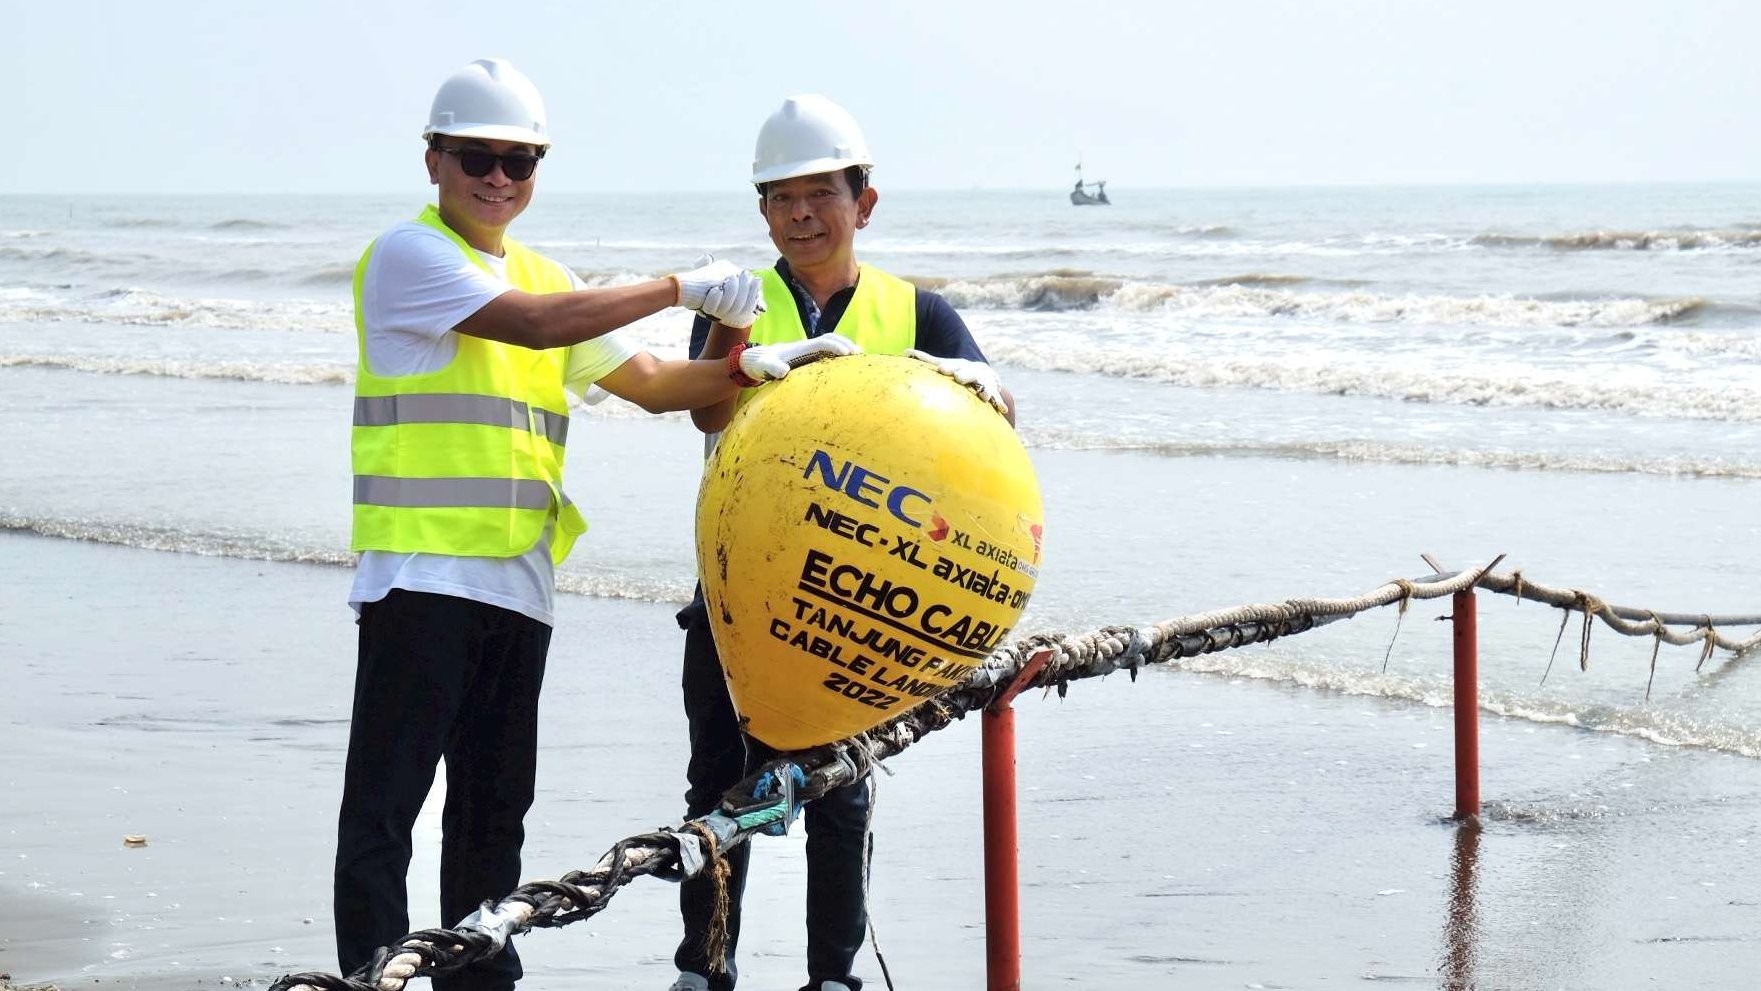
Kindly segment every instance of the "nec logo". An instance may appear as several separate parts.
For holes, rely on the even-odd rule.
[[[889,479],[849,461],[837,466],[826,452],[815,450],[802,477],[810,479],[817,473],[822,484],[829,489],[839,491],[860,504],[877,509],[883,505],[892,516],[915,528],[922,528],[922,520],[907,514],[907,502],[919,501],[926,510],[932,500],[926,493],[906,486],[892,484]]]

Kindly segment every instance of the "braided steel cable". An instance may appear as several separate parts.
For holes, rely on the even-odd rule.
[[[726,793],[720,809],[678,827],[629,837],[616,843],[590,870],[570,872],[558,880],[531,882],[451,928],[416,930],[377,952],[373,961],[348,977],[317,973],[286,974],[270,991],[401,991],[413,977],[450,973],[500,952],[511,935],[578,922],[602,911],[619,888],[642,875],[677,881],[710,868],[727,849],[791,819],[803,803],[858,780],[877,764],[972,712],[982,711],[1007,692],[1030,687],[1056,688],[1062,698],[1070,681],[1128,671],[1133,680],[1141,666],[1227,650],[1301,633],[1373,608],[1447,596],[1476,587],[1583,613],[1622,633],[1680,645],[1701,643],[1703,663],[1716,647],[1742,653],[1761,645],[1761,633],[1736,641],[1717,631],[1720,626],[1761,626],[1761,617],[1725,617],[1667,614],[1610,605],[1582,590],[1550,588],[1527,581],[1520,573],[1494,574],[1502,555],[1481,569],[1445,574],[1433,563],[1435,574],[1418,579],[1394,579],[1359,597],[1344,599],[1291,599],[1280,603],[1247,605],[1167,620],[1150,627],[1110,626],[1083,634],[1040,633],[1000,646],[963,684],[849,740],[789,755],[768,764]],[[782,794],[753,799],[762,779],[789,780],[798,768],[803,782]],[[1021,685],[1015,682],[1042,654],[1045,661]],[[1672,631],[1669,624],[1693,624],[1687,632]]]
[[[275,989],[312,989],[316,991],[399,991],[414,977],[451,973],[502,951],[509,936],[534,928],[559,927],[591,917],[604,909],[615,891],[637,877],[655,875],[679,879],[680,840],[698,842],[698,837],[664,830],[630,837],[616,843],[589,871],[571,871],[557,880],[540,880],[521,885],[495,905],[488,905],[454,927],[418,930],[377,951],[373,960],[347,978],[318,972],[287,975],[271,986]]]
[[[1726,635],[1718,627],[1761,627],[1761,615],[1741,616],[1718,616],[1702,614],[1663,613],[1632,607],[1612,605],[1589,593],[1578,589],[1549,587],[1527,580],[1519,570],[1509,574],[1487,574],[1480,584],[1486,590],[1593,616],[1615,631],[1632,637],[1655,637],[1663,642],[1679,646],[1700,643],[1707,657],[1715,647],[1741,654],[1761,645],[1761,632],[1739,640]],[[1685,633],[1671,629],[1672,624],[1689,626]]]
[[[371,963],[348,977],[319,973],[290,974],[274,983],[270,991],[401,991],[414,977],[451,972],[500,952],[509,937],[536,927],[567,925],[601,911],[617,889],[637,876],[652,875],[674,880],[697,874],[722,852],[790,815],[801,804],[861,778],[877,763],[897,754],[929,734],[991,704],[1035,654],[1050,650],[1054,659],[1030,681],[1029,685],[1057,685],[1061,694],[1067,682],[1129,668],[1134,676],[1139,665],[1218,651],[1302,632],[1328,620],[1287,610],[1280,614],[1246,617],[1151,640],[1131,627],[1109,627],[1078,639],[1055,634],[1032,637],[1000,649],[962,685],[848,741],[792,755],[766,765],[727,793],[721,809],[680,827],[620,840],[589,872],[572,872],[556,882],[531,882],[452,928],[414,931],[379,951]],[[795,809],[753,804],[751,796],[759,779],[791,764],[801,769],[806,781],[791,796]],[[718,841],[711,845],[701,833],[707,831]]]

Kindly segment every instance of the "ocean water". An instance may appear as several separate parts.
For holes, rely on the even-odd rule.
[[[886,192],[858,247],[864,259],[948,295],[1020,401],[1020,433],[1039,470],[1048,519],[1044,575],[1018,633],[1149,622],[1243,603],[1360,594],[1393,577],[1423,575],[1426,551],[1455,569],[1505,559],[1533,580],[1660,612],[1761,614],[1761,185],[1115,191],[1113,207],[1073,209],[1059,192]],[[348,296],[352,265],[371,236],[420,209],[414,198],[6,198],[0,210],[0,567],[27,570],[59,539],[251,561],[256,574],[334,587],[334,623],[347,630],[348,418],[354,346]],[[1482,698],[1498,738],[1522,739],[1522,756],[1486,787],[1492,832],[1589,828],[1619,851],[1638,851],[1679,829],[1740,849],[1753,833],[1754,794],[1682,783],[1744,779],[1761,755],[1761,678],[1747,662],[1664,646],[1651,673],[1651,643],[1596,630],[1582,671],[1574,616],[1554,657],[1561,613],[1481,595]],[[1380,611],[1276,644],[1187,661],[1169,682],[1207,728],[1164,724],[1113,683],[1071,687],[1104,713],[1062,759],[1075,767],[1129,751],[1149,733],[1219,750],[1231,733],[1303,748],[1330,731],[1349,735],[1353,763],[1398,779],[1413,746],[1446,747],[1450,634],[1443,601]],[[666,607],[689,596],[699,439],[683,415],[654,417],[614,400],[577,412],[568,485],[594,526],[558,577],[567,599],[632,601],[667,636]],[[750,196],[735,195],[541,196],[513,232],[601,285],[685,268],[705,251],[754,267],[773,259]],[[671,310],[627,331],[662,357],[682,357],[690,320]],[[1626,913],[1624,886],[1655,882],[1631,856],[1585,880]],[[1541,969],[1571,987],[1594,942],[1581,934]],[[128,571],[97,571],[86,590],[99,616],[106,594],[142,594]],[[1234,767],[1198,764],[1198,791],[1225,805]],[[1725,932],[1660,912],[1659,942]],[[1614,957],[1638,971],[1666,967],[1636,935]],[[1258,912],[1271,898],[1255,871],[1237,861],[1224,885],[1252,887]],[[1594,746],[1599,770],[1588,785],[1559,770]],[[1427,772],[1419,798],[1448,814],[1447,781]],[[1186,967],[1182,956],[1127,949],[1141,967]],[[1761,964],[1755,943],[1736,942],[1719,959]],[[1730,905],[1761,903],[1749,871]],[[1258,852],[1265,872],[1298,870],[1289,858]],[[1358,801],[1338,821],[1373,821],[1375,810]],[[1053,804],[1073,787],[1062,777],[1041,784]],[[1206,895],[1170,880],[1154,898]],[[1100,789],[1137,815],[1154,809]],[[1498,916],[1487,931],[1521,928]]]
[[[1458,568],[1506,552],[1536,580],[1590,587],[1621,603],[1669,611],[1755,613],[1757,583],[1727,579],[1680,587],[1686,573],[1745,575],[1757,543],[1749,505],[1761,459],[1761,186],[1691,186],[1136,192],[1109,208],[1079,209],[1045,193],[888,193],[860,244],[864,258],[948,295],[1024,403],[1019,432],[1045,470],[1055,558],[1032,618],[1067,628],[1162,619],[1188,611],[1299,594],[1353,594],[1396,575],[1423,573],[1415,555],[1437,550]],[[0,509],[12,527],[237,553],[346,563],[343,420],[354,349],[347,285],[361,245],[415,208],[415,199],[23,198],[0,200],[0,372],[12,465],[0,482]],[[566,590],[671,601],[685,595],[693,575],[687,521],[697,463],[688,426],[613,402],[580,413],[592,426],[575,460],[606,459],[575,487],[603,524],[563,577]],[[773,258],[749,198],[738,195],[540,196],[515,233],[601,285],[675,271],[706,251],[753,266]],[[114,450],[105,476],[65,490],[44,487],[67,453],[46,440],[72,415],[104,422],[85,442]],[[629,328],[634,339],[662,356],[682,356],[688,322],[675,310]],[[1273,580],[1221,581],[1271,545],[1291,558]],[[220,462],[229,467],[225,498],[191,498],[186,485]],[[1163,492],[1206,500],[1194,518]],[[1174,576],[1154,580],[1160,553]]]

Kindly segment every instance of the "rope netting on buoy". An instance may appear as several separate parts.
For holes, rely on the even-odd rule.
[[[371,962],[353,974],[297,973],[278,979],[270,991],[402,991],[413,978],[450,973],[500,952],[514,934],[575,923],[603,911],[617,890],[641,876],[677,881],[709,871],[714,878],[725,851],[759,833],[781,835],[806,802],[860,779],[878,763],[907,749],[924,737],[1025,688],[1056,689],[1062,697],[1070,682],[1127,671],[1134,681],[1140,667],[1276,640],[1391,604],[1404,612],[1410,603],[1480,589],[1562,609],[1561,639],[1573,613],[1581,615],[1580,665],[1588,668],[1590,632],[1596,619],[1623,636],[1653,638],[1652,675],[1661,644],[1701,646],[1700,666],[1719,649],[1740,655],[1761,645],[1761,630],[1743,639],[1728,635],[1727,628],[1761,627],[1761,617],[1667,613],[1612,604],[1584,590],[1543,586],[1516,572],[1494,573],[1503,556],[1481,568],[1448,574],[1427,556],[1435,573],[1416,579],[1395,579],[1352,599],[1307,598],[1241,606],[1175,618],[1148,627],[1108,626],[1084,634],[1034,634],[999,647],[960,685],[879,726],[844,741],[791,754],[770,763],[727,792],[719,810],[677,826],[631,836],[615,843],[591,868],[569,872],[558,879],[529,882],[452,927],[416,930],[377,952]]]

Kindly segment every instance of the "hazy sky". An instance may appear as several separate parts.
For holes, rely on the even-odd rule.
[[[0,163],[0,192],[420,192],[425,184],[418,137],[435,87],[472,57],[507,56],[544,91],[556,146],[542,170],[545,191],[715,190],[745,183],[758,124],[791,92],[822,92],[850,108],[868,132],[881,188],[1054,187],[1069,185],[1079,151],[1090,175],[1122,188],[1208,185],[1761,179],[1761,4],[1751,0],[1430,0],[1147,0],[1053,3],[1031,0],[788,4],[578,0],[572,3],[187,0],[103,2],[13,0],[4,14],[13,152]]]

